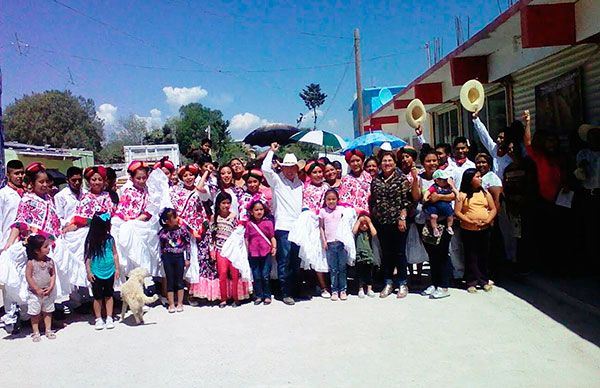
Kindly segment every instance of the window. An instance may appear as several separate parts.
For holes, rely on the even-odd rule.
[[[454,138],[458,136],[458,108],[455,107],[447,112],[435,115],[435,140],[436,144],[441,143],[451,143]]]

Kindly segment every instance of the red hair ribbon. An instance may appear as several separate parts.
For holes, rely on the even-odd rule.
[[[345,152],[344,155],[346,162],[349,163],[351,158],[355,155],[358,156],[363,162],[365,159],[365,154],[361,151],[357,149],[353,149]]]

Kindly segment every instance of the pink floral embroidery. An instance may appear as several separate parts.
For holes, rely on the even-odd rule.
[[[126,221],[135,219],[145,212],[148,202],[148,195],[146,190],[141,190],[133,186],[127,186],[122,191],[115,213],[116,216]]]
[[[341,184],[339,189],[340,201],[341,202],[353,207],[357,212],[362,211],[369,211],[369,205],[370,191],[372,176],[365,171],[363,171],[358,178],[353,176],[354,175],[349,174],[342,177]]]
[[[171,200],[180,219],[196,234],[201,233],[203,227],[202,224],[206,219],[206,215],[200,196],[196,190],[189,190],[179,186],[171,186]]]
[[[101,213],[108,213],[112,215],[114,210],[114,206],[111,200],[110,196],[108,192],[102,192],[99,194],[94,194],[91,192],[86,192],[83,196],[75,210],[75,216],[90,219],[98,212]]]
[[[18,207],[17,214],[14,226],[22,229],[25,227],[31,232],[41,232],[50,236],[57,237],[61,235],[60,221],[56,213],[54,203],[51,197],[44,198],[32,193],[25,193],[21,199]]]
[[[303,209],[307,209],[311,210],[317,214],[323,206],[324,202],[325,192],[331,187],[326,183],[322,183],[321,186],[316,186],[310,183],[304,184],[303,194],[303,198],[302,205]]]

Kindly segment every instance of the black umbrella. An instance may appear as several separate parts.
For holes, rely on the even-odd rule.
[[[55,169],[49,168],[51,169],[46,169],[46,171],[48,175],[53,181],[55,186],[57,187],[67,182],[67,177],[57,169]]]
[[[274,142],[284,145],[290,143],[289,138],[301,130],[293,126],[285,124],[268,124],[254,130],[244,138],[243,142],[250,145],[263,146],[267,146]]]

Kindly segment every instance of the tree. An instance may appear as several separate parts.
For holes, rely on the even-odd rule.
[[[104,122],[96,116],[95,102],[91,99],[87,99],[81,96],[75,96],[69,91],[50,90],[42,93],[33,93],[16,100],[7,107],[5,113],[5,131],[7,139],[23,143],[38,145],[48,145],[61,148],[83,148],[97,152],[101,149],[101,143],[104,137]]]
[[[160,144],[171,144],[176,143],[175,135],[171,123],[165,123],[162,128],[156,128],[147,133],[144,139],[144,144],[149,144],[153,145]]]
[[[144,145],[144,140],[148,133],[145,121],[139,118],[132,114],[130,115],[124,118],[119,119],[119,127],[117,135],[118,139],[122,141],[126,145]]]
[[[107,143],[103,146],[101,151],[97,153],[97,158],[99,163],[107,164],[124,163],[124,146],[125,144],[122,140],[116,139]]]
[[[180,117],[175,123],[176,133],[176,138],[180,148],[180,152],[185,155],[190,153],[194,149],[199,147],[202,139],[208,136],[206,130],[210,125],[211,131],[211,138],[216,157],[220,158],[224,153],[228,144],[231,143],[231,137],[228,130],[229,122],[223,119],[223,115],[221,111],[208,108],[199,103],[192,103],[183,106],[179,109]]]
[[[304,102],[308,109],[313,111],[313,115],[314,123],[313,130],[316,130],[317,116],[317,108],[323,105],[327,96],[327,95],[321,92],[320,85],[312,83],[305,87],[299,95]]]

